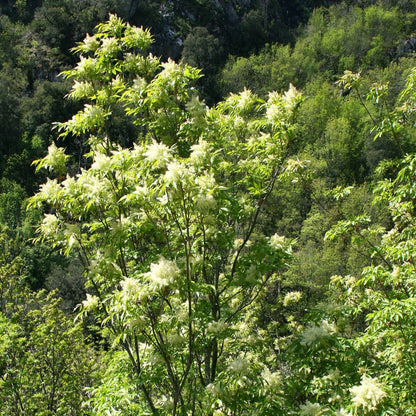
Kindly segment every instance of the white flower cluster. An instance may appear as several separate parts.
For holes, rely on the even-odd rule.
[[[59,228],[60,222],[58,218],[54,215],[52,214],[45,214],[44,218],[40,226],[40,230],[43,236],[48,237],[52,237],[56,236],[56,234]]]
[[[87,77],[92,73],[95,71],[96,66],[97,62],[96,59],[82,57],[81,55],[79,63],[77,65],[76,70],[81,77]]]
[[[133,103],[136,105],[140,103],[140,101],[143,97],[145,90],[147,86],[147,83],[145,79],[141,77],[136,77],[133,84],[130,88],[126,90],[125,96],[128,100],[129,103]],[[133,56],[126,61],[126,65],[130,65],[135,68],[137,64],[137,60],[135,56]]]
[[[228,325],[223,321],[211,321],[207,326],[207,332],[216,335],[221,333],[228,328]]]
[[[300,410],[299,415],[302,416],[318,416],[322,414],[322,410],[323,410],[320,404],[318,403],[312,403],[308,400],[305,404],[300,406]]]
[[[134,278],[125,278],[124,280],[120,282],[122,288],[122,292],[125,298],[132,299],[130,298],[136,299],[141,297],[142,293],[142,286],[139,280],[138,280]]]
[[[65,149],[57,147],[54,142],[48,147],[48,153],[44,160],[43,166],[50,169],[50,170],[61,171],[65,170],[65,164],[68,157],[65,153]]]
[[[167,81],[172,84],[177,78],[177,74],[181,71],[179,65],[175,63],[172,59],[169,58],[167,62],[162,63],[163,70],[159,73],[158,77],[162,80]]]
[[[111,82],[111,89],[116,92],[117,91],[123,90],[125,87],[125,85],[123,79],[120,75],[117,75]]]
[[[271,372],[269,368],[265,367],[261,374],[262,377],[264,381],[267,385],[269,390],[274,390],[278,388],[280,386],[281,382],[281,376],[280,372]]]
[[[234,373],[239,374],[245,374],[248,370],[249,363],[248,362],[244,357],[238,357],[232,361],[229,365],[229,369]]]
[[[172,334],[168,336],[168,342],[170,345],[178,347],[183,345],[186,344],[187,339],[183,336],[179,334],[175,333],[177,334]]]
[[[167,164],[172,158],[171,150],[167,146],[162,143],[157,143],[155,140],[151,145],[149,145],[144,155],[149,162],[153,164],[154,168],[158,169],[161,168],[165,168]]]
[[[217,397],[221,395],[222,391],[221,387],[219,383],[214,384],[212,383],[211,383],[206,386],[206,389],[210,396],[215,397]]]
[[[128,25],[125,34],[124,42],[127,46],[141,49],[145,49],[151,44],[152,40],[150,33],[141,27],[136,27]]]
[[[150,192],[149,188],[146,185],[144,186],[137,185],[133,193],[135,197],[139,200],[145,200],[148,196]]]
[[[287,161],[286,170],[285,168],[286,173],[295,173],[305,168],[306,166],[305,162],[298,159],[290,159]]]
[[[292,304],[299,302],[302,297],[302,293],[298,291],[294,291],[286,294],[283,301],[283,305],[286,307]]]
[[[40,191],[38,195],[44,200],[49,202],[50,203],[55,203],[55,202],[59,197],[60,193],[62,190],[61,186],[58,183],[56,179],[52,180],[48,178],[46,183],[42,184],[40,187]]]
[[[132,331],[140,330],[146,327],[146,321],[143,316],[137,316],[133,318],[128,320],[128,325],[129,329],[134,330]]]
[[[86,104],[82,113],[83,121],[84,122],[90,124],[91,127],[95,127],[103,125],[105,119],[108,114],[106,114],[103,108],[97,105],[94,105]]]
[[[302,334],[301,344],[307,346],[312,345],[315,341],[335,334],[337,331],[336,324],[330,323],[326,320],[322,320],[319,326],[315,324],[305,329]]]
[[[120,45],[118,43],[117,39],[113,37],[109,37],[107,38],[103,38],[102,41],[101,50],[100,52],[106,56],[112,56],[116,54],[117,54],[120,49]]]
[[[167,165],[167,170],[165,174],[165,179],[168,184],[172,184],[174,185],[188,181],[194,174],[182,163],[178,161],[173,161]]]
[[[358,408],[362,407],[366,411],[372,411],[376,409],[378,404],[385,398],[387,394],[384,390],[384,385],[375,378],[368,377],[365,373],[362,377],[360,385],[351,387],[350,391],[352,395],[352,401],[355,407]]]
[[[198,186],[205,191],[214,189],[217,185],[215,178],[212,174],[205,174],[197,177],[195,181]]]
[[[269,96],[268,104],[266,112],[266,117],[270,123],[274,123],[279,121],[282,117],[283,115],[282,106],[280,103],[281,99],[280,95],[276,92],[271,92],[270,91]]]
[[[251,108],[255,98],[251,91],[245,88],[244,89],[241,93],[240,92],[239,99],[237,105],[238,109],[243,112],[248,111],[250,111]]]
[[[281,236],[277,234],[272,235],[269,240],[269,244],[273,249],[278,250],[280,250],[286,248],[287,246],[288,245],[286,240],[285,237]]]
[[[210,158],[211,154],[211,150],[210,146],[207,141],[201,140],[200,140],[198,144],[193,145],[191,148],[190,162],[193,166],[197,167],[201,167],[205,165],[206,161]]]
[[[87,34],[83,41],[84,49],[83,47],[84,52],[95,52],[98,48],[100,44],[99,43],[99,42],[95,36],[91,36],[88,34]]]
[[[81,99],[86,98],[90,98],[90,96],[94,94],[94,89],[93,85],[89,82],[80,82],[76,80],[75,81],[70,92],[69,96],[70,98]]]
[[[351,416],[353,415],[345,410],[346,409],[341,408],[341,409],[335,412],[335,416]]]
[[[152,285],[156,290],[165,288],[171,286],[175,281],[179,274],[179,269],[175,262],[168,260],[161,256],[158,263],[152,263],[150,267],[150,272],[146,274],[150,281]]]
[[[157,405],[161,407],[166,411],[170,413],[172,410],[174,406],[174,404],[173,399],[164,395],[163,395],[158,399],[157,404]]]
[[[199,195],[196,201],[196,204],[199,211],[205,213],[211,211],[215,209],[217,205],[217,203],[213,195],[211,194],[208,194],[204,195]]]
[[[91,169],[102,172],[108,172],[111,168],[111,158],[101,153],[95,153],[94,156],[94,162],[91,167]]]
[[[397,228],[392,228],[392,229],[387,232],[387,233],[383,235],[382,239],[382,243],[385,244],[394,243],[397,238],[399,235]]]
[[[88,294],[87,293],[86,298],[83,302],[82,300],[82,307],[88,311],[89,310],[93,310],[97,308],[99,304],[99,299],[97,296]]]
[[[267,104],[266,117],[271,123],[275,123],[280,121],[284,119],[287,115],[289,113],[294,110],[296,106],[301,100],[301,95],[297,89],[291,84],[290,85],[289,90],[285,92],[283,96],[276,92],[269,93],[269,98]]]
[[[299,102],[301,97],[301,93],[290,83],[289,90],[284,93],[284,102],[286,110],[293,110]]]
[[[109,197],[108,181],[104,180],[100,180],[100,179],[94,176],[80,176],[79,184],[84,188],[86,198],[91,202],[96,203],[107,202]]]

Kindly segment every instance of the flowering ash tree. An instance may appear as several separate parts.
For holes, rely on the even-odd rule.
[[[257,221],[264,204],[282,176],[296,169],[296,163],[287,161],[288,145],[294,133],[294,117],[302,98],[293,86],[284,94],[270,93],[267,103],[246,90],[210,108],[198,99],[191,85],[200,75],[197,69],[170,61],[162,63],[146,51],[153,41],[148,31],[125,24],[114,15],[109,21],[98,26],[95,36],[88,36],[75,50],[81,54],[79,65],[63,74],[74,81],[69,97],[83,101],[85,107],[70,120],[58,125],[63,136],[80,136],[89,147],[89,166],[72,176],[64,174],[68,158],[64,150],[52,144],[46,157],[36,162],[39,168],[48,168],[52,175],[32,199],[32,205],[50,207],[40,227],[40,237],[67,254],[77,252],[83,263],[89,293],[80,308],[81,315],[92,314],[101,328],[101,335],[111,346],[105,375],[101,384],[92,388],[90,405],[95,415],[122,415],[141,414],[163,415],[276,414],[281,401],[276,361],[266,362],[271,350],[263,341],[252,317],[256,305],[267,287],[290,256],[291,242],[277,235],[263,235]],[[140,133],[133,147],[123,148],[117,144],[111,124],[116,114],[134,122]]]

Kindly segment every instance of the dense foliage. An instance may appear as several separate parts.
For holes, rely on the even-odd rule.
[[[414,227],[416,41],[412,33],[416,18],[415,2],[320,3],[263,1],[230,1],[166,2],[93,0],[0,1],[0,258],[0,413],[6,415],[367,415],[415,415],[414,359],[415,315]]]

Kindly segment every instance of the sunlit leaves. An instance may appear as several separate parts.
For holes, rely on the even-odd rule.
[[[350,70],[346,70],[345,69],[344,74],[335,84],[346,90],[349,90],[358,88],[359,84],[361,81],[361,73],[354,73]]]
[[[65,149],[59,148],[53,142],[49,147],[47,156],[42,159],[32,162],[36,165],[36,169],[38,172],[41,168],[45,168],[58,173],[59,174],[63,174],[66,169],[66,162],[69,156],[65,154]]]

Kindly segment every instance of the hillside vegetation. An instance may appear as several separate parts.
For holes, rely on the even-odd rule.
[[[0,2],[0,403],[0,415],[202,415],[338,415],[416,415],[414,402],[416,291],[414,209],[415,200],[416,2],[394,2],[210,1],[17,0]]]

